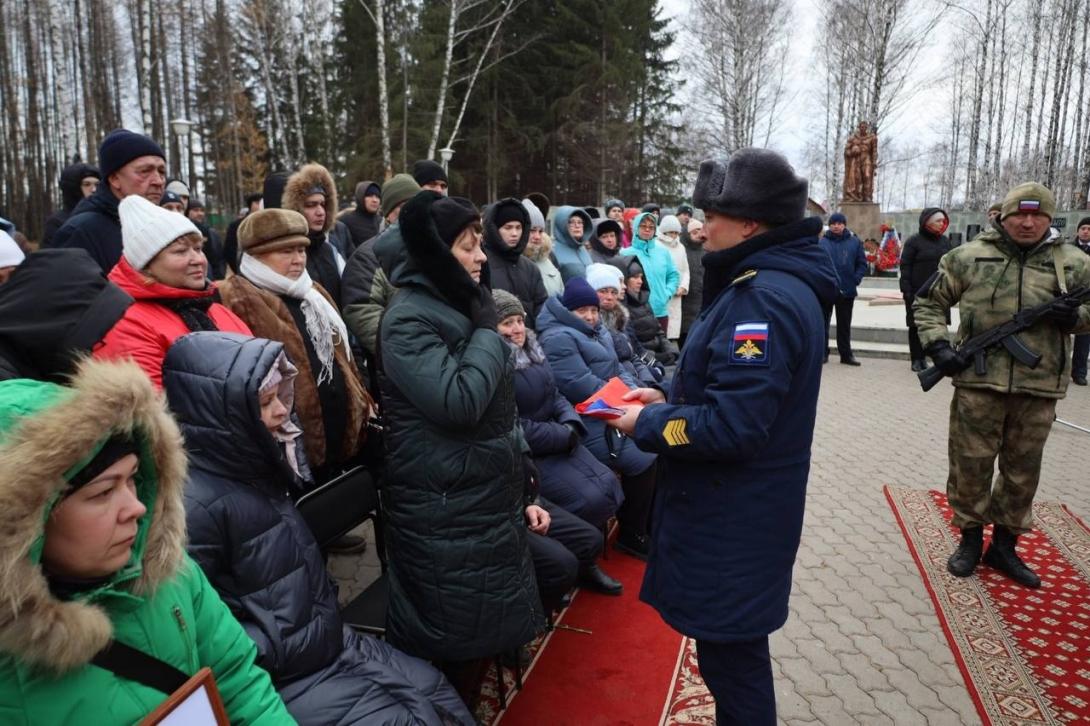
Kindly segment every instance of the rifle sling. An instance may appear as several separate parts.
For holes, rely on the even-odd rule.
[[[1058,281],[1060,291],[1061,295],[1066,295],[1068,291],[1066,283],[1066,279],[1063,270],[1063,265],[1057,249],[1053,249],[1053,262]]]

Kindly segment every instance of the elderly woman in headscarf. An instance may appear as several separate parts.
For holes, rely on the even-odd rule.
[[[309,244],[307,220],[299,213],[284,209],[267,209],[250,214],[239,227],[239,245],[243,251],[238,274],[220,284],[223,303],[247,323],[257,336],[281,342],[299,373],[295,386],[296,409],[303,432],[306,455],[318,483],[322,483],[354,463],[374,404],[363,386],[351,357],[347,330],[329,294],[310,278],[306,265]]]

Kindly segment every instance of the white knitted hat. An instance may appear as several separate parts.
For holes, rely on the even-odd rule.
[[[669,232],[682,232],[682,227],[679,219],[673,215],[665,215],[659,222],[657,229],[657,234],[661,236]]]
[[[122,230],[123,255],[134,269],[141,270],[161,251],[181,236],[188,234],[200,234],[197,228],[185,215],[161,208],[139,195],[130,195],[121,200],[118,209]]]
[[[25,256],[18,244],[7,232],[0,230],[0,269],[8,267],[12,267],[20,265],[24,261]]]
[[[585,271],[585,277],[590,286],[596,291],[605,288],[611,287],[619,290],[624,287],[623,274],[618,267],[610,264],[598,263],[593,263],[588,265]]]

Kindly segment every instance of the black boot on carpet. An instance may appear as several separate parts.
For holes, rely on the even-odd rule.
[[[1005,527],[996,524],[993,533],[992,542],[982,560],[993,568],[1003,573],[1016,582],[1030,588],[1039,588],[1041,583],[1040,579],[1018,556],[1016,552],[1016,545],[1018,536]]]
[[[921,359],[916,359],[912,361],[911,366],[912,371],[917,372],[923,371],[926,367],[926,362]]]
[[[623,584],[602,571],[597,564],[591,564],[582,569],[579,576],[579,587],[603,594],[618,596],[623,593]]]
[[[981,558],[983,539],[983,526],[961,529],[962,536],[960,544],[948,560],[947,565],[948,571],[956,577],[968,577],[973,573]]]

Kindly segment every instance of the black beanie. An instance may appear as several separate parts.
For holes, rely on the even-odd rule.
[[[66,495],[88,484],[123,457],[129,454],[139,454],[139,449],[135,441],[127,434],[117,434],[108,439],[96,455],[70,479]]]
[[[661,210],[660,204],[650,202],[643,205],[640,212],[647,213],[654,213],[657,215]]]
[[[104,180],[133,160],[143,156],[155,156],[165,159],[165,155],[160,145],[149,137],[123,129],[116,129],[108,134],[100,144],[98,153],[100,170]]]
[[[475,206],[470,200],[459,197],[444,197],[435,201],[429,208],[429,212],[435,224],[440,237],[448,247],[452,247],[457,238],[466,227],[479,220],[480,216]]]
[[[164,206],[169,203],[174,203],[185,206],[183,200],[176,193],[169,191],[164,191],[160,199],[160,206]]]
[[[561,301],[565,308],[571,311],[587,306],[599,306],[599,299],[597,293],[584,277],[573,277],[566,283]]]
[[[1076,232],[1080,228],[1085,225],[1090,225],[1090,216],[1085,218],[1081,219],[1078,223],[1076,227]]]
[[[282,204],[282,196],[290,175],[289,172],[282,171],[272,173],[265,178],[263,190],[263,208],[268,209],[281,208]]]
[[[497,229],[502,227],[509,222],[518,222],[525,226],[527,214],[522,205],[514,201],[505,201],[497,203],[494,215],[494,223]]]
[[[436,181],[448,181],[447,174],[440,164],[431,160],[423,159],[415,162],[413,168],[412,176],[417,183],[422,186],[428,183]]]

